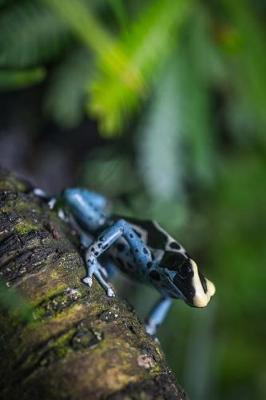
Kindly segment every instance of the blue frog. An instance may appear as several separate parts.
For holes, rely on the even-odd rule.
[[[72,225],[79,234],[84,248],[84,256],[86,268],[86,275],[83,279],[84,283],[91,288],[95,277],[106,291],[108,296],[113,297],[115,293],[108,279],[108,271],[98,258],[105,253],[121,271],[125,273],[135,280],[151,285],[159,291],[161,297],[151,311],[146,320],[146,330],[149,334],[154,335],[166,316],[173,299],[181,299],[191,306],[198,307],[206,307],[215,292],[215,285],[201,274],[195,261],[191,258],[182,245],[169,235],[156,221],[142,220],[127,217],[123,218],[110,213],[108,200],[100,194],[83,188],[67,188],[56,198],[47,196],[41,189],[34,189],[34,194],[48,201],[51,208],[57,208],[62,218]]]

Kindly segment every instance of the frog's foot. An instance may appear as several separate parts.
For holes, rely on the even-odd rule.
[[[48,206],[51,210],[54,209],[57,201],[56,198],[49,195],[46,192],[39,188],[34,188],[32,191],[35,196],[47,202]]]
[[[154,336],[155,337],[157,330],[157,326],[154,324],[150,322],[149,322],[145,324],[145,329],[147,333],[151,336]]]
[[[157,302],[154,307],[153,307],[146,320],[145,327],[147,333],[151,336],[156,338],[157,329],[160,327],[168,312],[172,302],[172,299],[168,297],[161,297]]]
[[[88,265],[88,272],[86,276],[82,279],[83,283],[84,283],[90,287],[92,287],[93,281],[93,276],[97,279],[100,284],[105,290],[107,294],[108,297],[115,297],[115,293],[109,282],[107,281],[108,277],[108,275],[106,269],[99,264],[95,259],[93,264]]]

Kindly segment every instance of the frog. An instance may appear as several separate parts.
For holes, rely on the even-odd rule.
[[[159,291],[160,297],[149,313],[145,321],[146,332],[154,337],[165,319],[174,299],[180,299],[190,306],[198,308],[204,308],[208,305],[216,290],[213,282],[206,278],[199,269],[195,260],[190,256],[181,243],[175,239],[154,220],[141,219],[113,214],[111,210],[110,202],[103,194],[81,187],[65,188],[57,197],[49,196],[41,189],[35,188],[33,191],[36,196],[46,201],[51,209],[57,209],[59,216],[73,228],[79,236],[83,251],[86,273],[82,280],[84,284],[91,288],[95,278],[106,292],[107,296],[114,297],[115,293],[109,278],[113,268],[117,268],[132,279],[150,286]],[[101,260],[104,254],[110,262],[104,264]]]

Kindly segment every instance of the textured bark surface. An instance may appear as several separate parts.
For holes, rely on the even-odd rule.
[[[14,287],[33,305],[34,321],[27,324],[3,310],[0,315],[0,343],[1,349],[0,372],[0,396],[2,400],[59,399],[107,399],[111,400],[150,399],[186,399],[184,392],[176,383],[166,364],[160,346],[146,334],[142,325],[128,305],[119,298],[109,299],[95,280],[92,290],[88,288],[79,281],[84,274],[84,265],[78,249],[78,242],[62,221],[33,195],[27,193],[27,183],[0,169],[0,269],[1,279],[10,287]]]

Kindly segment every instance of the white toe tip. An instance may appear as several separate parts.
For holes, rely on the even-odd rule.
[[[86,278],[83,278],[82,282],[83,280],[83,284],[84,283],[90,287],[92,286],[92,278],[88,277],[84,277]]]
[[[107,291],[108,298],[109,297],[115,297],[115,293],[114,292],[110,287]]]

